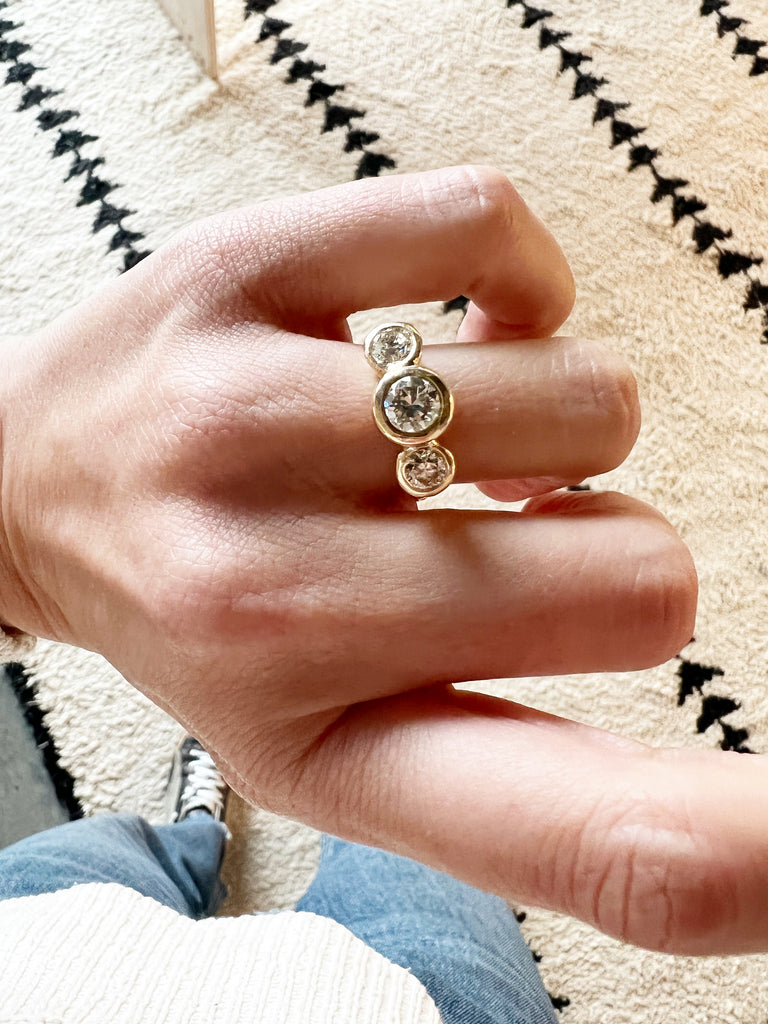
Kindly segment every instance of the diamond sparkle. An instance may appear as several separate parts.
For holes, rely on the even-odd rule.
[[[405,324],[396,324],[380,329],[369,343],[368,350],[368,358],[381,370],[386,370],[390,365],[409,360],[419,348],[419,338],[414,329]]]
[[[443,401],[439,390],[432,382],[416,375],[408,374],[396,380],[389,388],[383,400],[383,410],[387,420],[398,431],[405,434],[418,434],[429,430],[440,418],[443,407]]]

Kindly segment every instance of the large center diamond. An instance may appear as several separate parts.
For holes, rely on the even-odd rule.
[[[406,375],[394,382],[388,390],[383,402],[384,414],[391,425],[399,432],[409,434],[418,434],[428,430],[436,423],[442,413],[442,399],[439,391],[432,382],[416,375]]]

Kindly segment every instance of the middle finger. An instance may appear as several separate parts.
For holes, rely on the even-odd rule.
[[[616,493],[562,492],[534,501],[531,512],[473,512],[449,509],[368,515],[324,513],[301,520],[302,548],[286,561],[277,538],[268,568],[260,558],[260,570],[241,552],[232,580],[239,610],[238,634],[258,637],[263,645],[260,677],[269,691],[271,671],[284,672],[286,637],[290,639],[293,712],[304,714],[432,684],[492,678],[641,668],[656,664],[678,652],[690,640],[696,603],[696,579],[689,552],[668,523],[653,508]],[[267,607],[270,615],[268,632],[261,619]],[[235,626],[231,616],[222,628]]]

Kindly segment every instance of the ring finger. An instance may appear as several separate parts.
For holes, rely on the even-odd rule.
[[[554,338],[525,341],[425,346],[421,364],[436,372],[451,390],[454,398],[454,418],[439,440],[456,458],[456,482],[552,477],[561,482],[573,482],[612,469],[626,457],[636,439],[640,417],[635,380],[626,362],[605,346],[584,339]],[[262,355],[259,368],[246,381],[258,380],[258,394],[236,396],[231,404],[239,423],[228,423],[228,456],[235,471],[239,468],[263,488],[265,474],[283,473],[286,465],[271,458],[276,449],[302,453],[299,477],[270,480],[270,487],[310,488],[314,501],[323,490],[356,502],[396,488],[395,462],[401,447],[380,434],[373,419],[372,398],[378,379],[358,345],[280,334]],[[282,396],[281,409],[276,412],[270,395]],[[232,359],[242,365],[242,353],[233,352]],[[243,376],[235,364],[231,379]]]

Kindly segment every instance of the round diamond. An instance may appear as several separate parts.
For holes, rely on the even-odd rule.
[[[443,406],[440,390],[430,381],[417,375],[409,374],[397,379],[389,388],[383,400],[383,408],[386,418],[393,427],[401,433],[410,434],[424,433],[437,422],[441,415]]]
[[[405,361],[411,356],[416,346],[416,339],[415,332],[406,325],[390,325],[379,330],[369,344],[368,351],[369,358],[383,371],[393,364]]]
[[[432,492],[441,488],[451,473],[451,466],[440,448],[428,447],[423,448],[410,450],[404,454],[401,464],[402,475],[407,483],[414,491]]]

